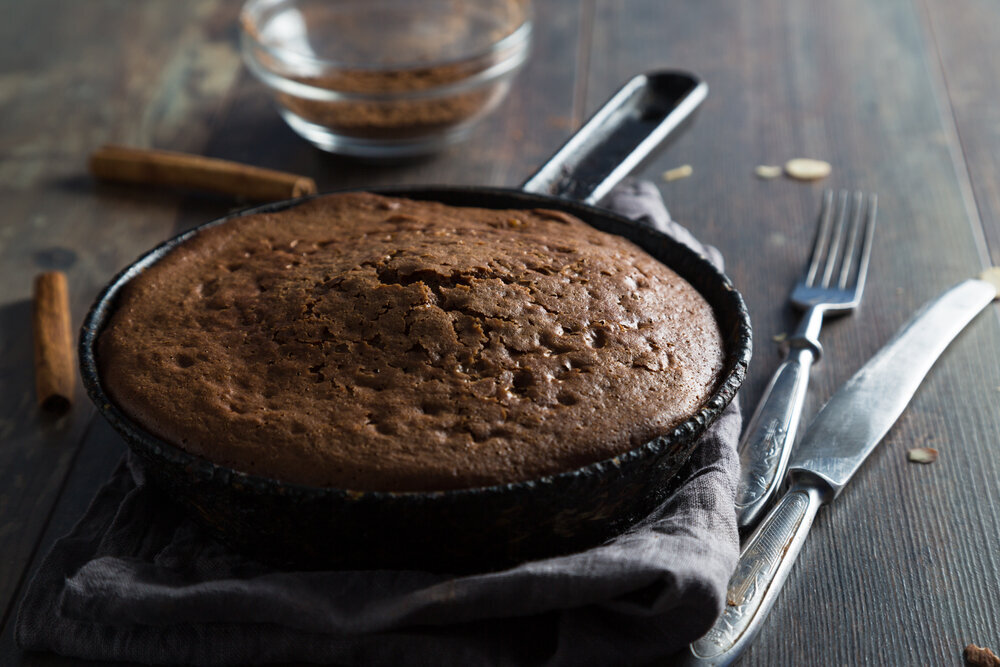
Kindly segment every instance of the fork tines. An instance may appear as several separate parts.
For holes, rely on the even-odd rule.
[[[864,286],[871,248],[877,209],[877,196],[873,194],[866,197],[860,190],[852,193],[841,189],[834,200],[834,191],[828,189],[824,192],[816,238],[805,281],[809,287],[838,287],[842,289],[852,288],[860,295]]]

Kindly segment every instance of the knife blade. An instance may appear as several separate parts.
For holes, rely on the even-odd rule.
[[[836,498],[905,409],[928,371],[947,346],[984,307],[997,297],[998,287],[988,281],[972,279],[957,285],[923,307],[875,356],[838,390],[817,415],[792,456],[786,477],[791,487],[746,542],[728,589],[725,610],[709,632],[691,645],[681,664],[696,665],[731,665],[757,634],[800,550],[819,507]]]

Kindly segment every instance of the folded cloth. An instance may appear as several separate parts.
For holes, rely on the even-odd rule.
[[[311,662],[350,665],[641,665],[674,653],[707,630],[724,607],[726,586],[739,554],[733,502],[739,469],[735,449],[742,421],[735,400],[704,436],[679,478],[683,480],[664,504],[621,537],[585,552],[526,563],[504,571],[458,576],[412,571],[279,572],[222,547],[149,484],[137,458],[124,461],[69,535],[57,542],[32,579],[19,611],[15,636],[21,647],[104,661],[124,660],[158,664],[232,665],[283,662]],[[670,219],[654,184],[635,180],[615,189],[604,205],[671,234],[717,261],[722,259]]]

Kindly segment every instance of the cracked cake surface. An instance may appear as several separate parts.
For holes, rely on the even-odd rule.
[[[710,306],[687,282],[627,240],[600,232],[562,211],[462,208],[361,193],[321,196],[281,212],[242,216],[199,232],[127,284],[97,349],[101,375],[109,395],[132,419],[152,433],[199,456],[242,471],[298,483],[361,490],[409,491],[465,488],[533,479],[610,458],[667,432],[697,410],[711,393],[723,363],[723,342]]]

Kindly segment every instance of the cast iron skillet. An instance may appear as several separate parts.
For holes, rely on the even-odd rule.
[[[591,547],[625,530],[664,499],[676,474],[692,451],[697,439],[731,401],[743,379],[751,351],[750,323],[744,302],[729,280],[698,254],[662,234],[591,205],[638,165],[703,99],[708,89],[690,74],[663,71],[634,78],[520,190],[474,187],[375,188],[369,191],[464,206],[521,209],[544,208],[565,211],[602,230],[629,238],[689,281],[711,303],[721,327],[727,352],[717,388],[699,412],[667,434],[614,458],[545,478],[496,486],[438,492],[368,492],[303,486],[247,474],[203,460],[149,434],[113,404],[104,390],[95,357],[96,342],[116,304],[118,293],[128,282],[202,230],[251,213],[279,211],[296,205],[301,199],[270,204],[199,226],[158,246],[120,273],[98,297],[83,325],[80,346],[82,376],[90,398],[146,465],[150,478],[218,538],[241,551],[277,565],[306,568],[413,568],[456,571],[498,568],[530,559]],[[568,201],[566,195],[589,203]]]

